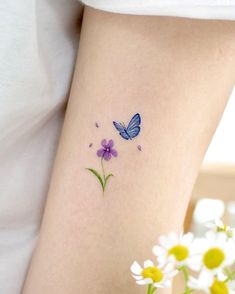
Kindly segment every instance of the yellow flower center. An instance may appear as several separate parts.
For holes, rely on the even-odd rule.
[[[211,248],[207,251],[205,253],[203,257],[203,262],[205,266],[209,269],[214,269],[220,266],[224,260],[225,258],[224,252],[219,248],[215,247],[213,248]]]
[[[227,285],[223,282],[221,281],[217,281],[219,280],[215,279],[211,287],[210,288],[210,293],[213,294],[227,294],[229,293]]]
[[[227,230],[227,226],[225,223],[222,228],[217,226],[217,232],[226,232]]]
[[[224,224],[222,228],[217,226],[216,229],[216,231],[220,233],[221,232],[222,232],[226,233],[228,238],[232,238],[233,237],[233,233],[229,227],[225,224]]]
[[[148,267],[143,270],[141,275],[145,278],[150,278],[154,281],[152,282],[160,282],[163,278],[163,274],[161,270],[159,268],[155,267]]]
[[[187,247],[182,245],[177,245],[173,247],[168,251],[169,256],[170,255],[174,255],[175,259],[178,261],[182,261],[189,257],[189,251]]]

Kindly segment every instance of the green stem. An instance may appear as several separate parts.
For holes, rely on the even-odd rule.
[[[235,271],[231,272],[229,268],[227,268],[226,267],[225,272],[227,276],[227,279],[224,281],[227,282],[233,279],[235,275]]]
[[[152,294],[158,289],[154,287],[153,287],[152,290],[151,294]]]
[[[182,266],[180,269],[182,272],[184,277],[186,288],[185,286],[185,290],[183,294],[189,294],[193,292],[193,290],[188,287],[189,274],[188,269],[186,266]]]
[[[152,294],[152,285],[150,283],[148,286],[148,290],[147,294]]]
[[[189,276],[188,269],[184,266],[182,266],[181,271],[182,271],[184,276],[185,282],[188,282]]]
[[[148,290],[147,294],[152,294],[158,289],[156,288],[151,284],[148,285]]]
[[[105,181],[105,173],[103,163],[103,157],[101,157],[101,164],[103,176],[103,180]]]
[[[103,176],[103,194],[104,196],[105,184],[105,173],[103,163],[103,157],[101,157],[101,164]]]

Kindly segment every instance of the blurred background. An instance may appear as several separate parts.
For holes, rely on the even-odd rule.
[[[185,231],[192,231],[197,236],[202,236],[205,232],[205,223],[220,217],[228,225],[235,227],[235,88],[234,88],[220,123],[212,141],[208,149],[202,165],[192,193],[192,197],[188,209],[185,220]],[[182,281],[180,275],[178,276],[174,283],[174,294],[182,293]],[[198,291],[197,293],[202,293]]]
[[[222,218],[228,224],[235,227],[235,88],[234,88],[220,123],[212,141],[208,149],[192,193],[192,198],[190,203],[185,221],[185,230],[188,231],[188,230],[192,231],[199,236],[204,233],[205,228],[204,224],[207,222],[216,218]]]

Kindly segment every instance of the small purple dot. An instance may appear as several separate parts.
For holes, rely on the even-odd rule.
[[[99,128],[99,125],[96,121],[95,124],[96,128]]]
[[[89,146],[90,149],[93,145],[93,143],[90,143]]]
[[[138,145],[137,148],[139,151],[142,151],[142,149],[141,145]]]

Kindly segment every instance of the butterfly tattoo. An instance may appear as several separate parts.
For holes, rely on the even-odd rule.
[[[131,119],[127,127],[126,127],[124,123],[117,122],[113,121],[113,124],[119,133],[121,137],[127,140],[131,140],[137,136],[140,132],[140,130],[141,118],[139,113],[136,113]]]

